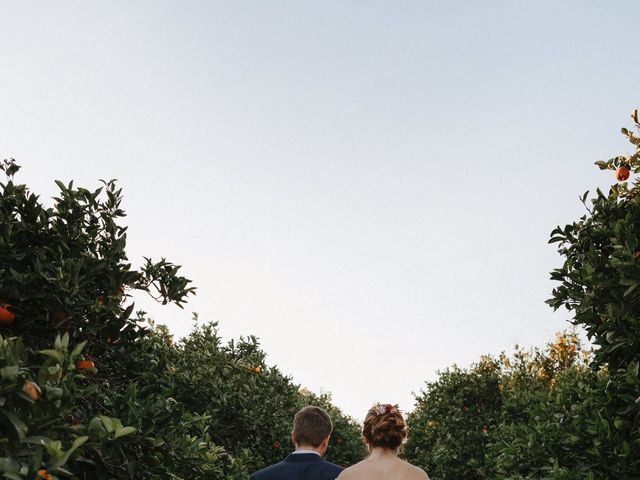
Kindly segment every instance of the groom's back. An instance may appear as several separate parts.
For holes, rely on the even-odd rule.
[[[340,466],[334,464],[323,460],[320,456],[313,453],[301,453],[299,454],[291,454],[283,461],[256,472],[251,476],[251,480],[335,480],[342,470]]]
[[[291,434],[296,450],[290,454],[281,462],[263,469],[251,475],[251,480],[335,480],[342,470],[338,465],[325,461],[322,457],[326,452],[333,426],[329,415],[322,408],[315,406],[306,406],[295,414],[293,429]]]

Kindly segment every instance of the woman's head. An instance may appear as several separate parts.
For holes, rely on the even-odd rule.
[[[400,447],[407,434],[406,424],[402,415],[397,405],[383,404],[375,404],[368,412],[365,418],[363,426],[363,436],[369,447],[379,447],[396,450]]]

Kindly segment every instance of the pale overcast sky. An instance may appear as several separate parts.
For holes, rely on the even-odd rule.
[[[410,411],[416,392],[440,370],[454,363],[467,366],[482,354],[511,350],[514,344],[541,346],[567,325],[567,313],[554,314],[544,303],[554,286],[548,273],[562,261],[547,241],[551,230],[584,214],[577,197],[586,190],[609,185],[614,177],[597,171],[592,162],[631,150],[618,129],[630,125],[629,111],[640,106],[638,47],[640,10],[638,2],[556,1],[129,1],[0,1],[0,158],[15,157],[23,167],[18,179],[46,198],[56,194],[54,178],[97,189],[99,178],[117,178],[124,189],[131,261],[164,256],[180,265],[199,290],[185,310],[137,302],[179,337],[192,329],[191,311],[198,311],[202,320],[218,320],[224,339],[253,334],[258,336],[270,362],[311,390],[332,392],[336,404],[359,420],[374,401],[395,402]]]

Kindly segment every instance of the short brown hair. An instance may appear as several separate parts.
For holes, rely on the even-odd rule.
[[[295,415],[292,435],[295,443],[299,445],[308,445],[314,447],[319,447],[323,440],[331,434],[333,428],[331,420],[326,411],[316,406],[306,406]]]
[[[392,406],[387,404],[383,405],[378,404],[372,407],[368,412],[364,421],[362,434],[369,446],[386,448],[395,450],[399,448],[407,434],[406,424],[400,411],[396,405]]]

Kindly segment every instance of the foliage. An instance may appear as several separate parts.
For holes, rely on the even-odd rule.
[[[577,451],[576,466],[573,471],[594,476],[625,476],[625,472],[640,472],[640,439],[638,407],[640,400],[640,380],[638,376],[640,356],[640,246],[640,181],[637,177],[630,185],[626,181],[632,173],[640,173],[640,137],[623,127],[622,132],[634,146],[635,153],[595,163],[603,170],[614,170],[618,183],[612,186],[606,196],[600,189],[587,212],[579,221],[553,231],[550,243],[559,243],[559,253],[565,257],[564,265],[552,272],[552,279],[562,283],[553,290],[553,297],[547,302],[556,309],[564,305],[573,315],[573,323],[584,328],[590,340],[596,345],[591,382],[578,384],[575,410],[583,409],[584,416],[573,418],[573,425],[579,425],[575,435],[586,448]],[[631,113],[636,129],[640,130],[637,109]],[[586,206],[587,191],[581,199]]]
[[[494,442],[489,448],[488,455],[496,459],[496,479],[538,479],[542,478],[569,479],[629,478],[629,473],[638,471],[637,457],[640,452],[640,445],[637,440],[638,422],[630,412],[636,410],[635,397],[629,394],[638,388],[637,377],[631,372],[621,375],[611,375],[604,369],[594,370],[584,367],[572,367],[558,374],[554,387],[547,390],[521,390],[511,392],[512,402],[526,398],[525,417],[513,422],[507,410],[496,434]]]
[[[334,462],[348,465],[360,460],[364,453],[358,426],[331,403],[329,395],[316,396],[301,389],[275,367],[269,367],[255,337],[250,337],[224,343],[218,335],[216,323],[198,324],[187,337],[176,343],[163,326],[153,328],[148,338],[137,342],[137,351],[131,356],[133,364],[128,368],[143,371],[149,378],[141,381],[152,383],[162,380],[170,386],[170,396],[176,403],[191,411],[207,416],[206,424],[211,437],[216,444],[225,446],[227,451],[242,461],[246,469],[255,470],[281,460],[293,447],[290,436],[293,416],[303,405],[314,404],[326,409],[330,414],[334,423],[334,432],[327,458]],[[155,361],[154,367],[145,366]]]
[[[564,258],[564,265],[552,271],[551,278],[560,282],[548,303],[556,309],[564,305],[571,312],[574,325],[583,329],[596,349],[590,354],[581,351],[575,334],[561,334],[543,351],[518,351],[511,357],[501,356],[496,363],[500,399],[494,402],[486,441],[467,442],[468,437],[477,435],[478,423],[460,414],[460,404],[474,396],[495,399],[496,389],[489,376],[478,376],[476,366],[469,370],[449,369],[419,395],[416,411],[410,416],[411,436],[407,444],[407,457],[425,468],[436,478],[561,479],[637,478],[640,474],[640,379],[638,374],[640,359],[640,178],[627,183],[630,175],[640,173],[640,137],[625,128],[623,133],[635,147],[635,153],[595,163],[603,170],[615,171],[616,184],[605,195],[599,188],[587,207],[588,192],[580,197],[588,212],[576,222],[553,230],[549,243],[559,243],[559,252]],[[636,129],[640,129],[637,112],[632,114]]]
[[[612,185],[607,196],[598,189],[596,197],[592,199],[587,214],[578,221],[553,231],[550,243],[559,242],[559,252],[565,259],[563,266],[552,271],[552,279],[562,283],[553,290],[553,298],[547,302],[556,309],[563,306],[572,311],[574,324],[583,326],[590,340],[598,347],[595,353],[595,360],[598,365],[608,364],[611,369],[626,368],[629,363],[640,359],[640,343],[637,336],[640,329],[640,246],[640,184],[637,178],[630,188],[626,181]],[[624,128],[623,132],[637,149],[633,155],[618,156],[606,161],[596,162],[601,169],[616,170],[620,168],[627,168],[635,173],[640,172],[640,138]],[[640,128],[636,111],[632,114],[636,127]],[[581,199],[586,206],[587,192]]]
[[[21,339],[0,337],[0,418],[5,427],[0,434],[0,472],[7,478],[19,479],[34,478],[39,470],[44,470],[46,475],[69,475],[69,461],[84,462],[90,461],[83,455],[85,450],[99,446],[107,456],[121,451],[123,438],[136,432],[135,428],[122,425],[118,419],[105,416],[96,416],[87,423],[81,421],[79,410],[85,402],[90,402],[96,395],[96,386],[86,381],[93,372],[80,370],[75,364],[85,345],[84,341],[70,351],[68,333],[61,337],[57,337],[52,348],[39,351],[40,362],[36,365],[30,365],[28,353]]]
[[[39,346],[60,331],[69,332],[72,341],[91,340],[87,348],[99,354],[109,347],[104,344],[130,340],[144,333],[130,318],[134,305],[124,306],[127,290],[133,289],[156,293],[163,303],[173,302],[180,306],[195,289],[188,286],[189,280],[176,274],[179,268],[163,259],[155,263],[149,258],[140,270],[134,270],[128,262],[125,251],[127,227],[118,226],[117,221],[126,215],[120,208],[122,196],[114,181],[103,182],[103,187],[93,191],[56,182],[61,192],[53,207],[48,208],[24,185],[14,183],[13,177],[20,167],[11,160],[5,160],[0,166],[7,176],[7,181],[0,185],[0,300],[17,317],[11,324],[11,334],[23,336],[27,343]]]
[[[437,381],[428,383],[424,392],[417,397],[415,410],[408,416],[409,436],[404,450],[406,458],[411,462],[421,466],[433,477],[445,480],[457,478],[478,479],[487,477],[484,454],[490,431],[495,428],[501,405],[499,366],[495,360],[487,357],[469,369],[461,369],[455,366],[440,373]]]
[[[165,327],[154,325],[141,311],[134,315],[130,292],[137,290],[147,292],[163,303],[172,302],[181,306],[195,290],[188,279],[178,275],[179,267],[163,259],[157,263],[147,258],[141,269],[133,269],[125,254],[126,228],[118,224],[125,212],[120,208],[121,192],[111,180],[95,191],[56,182],[61,192],[49,209],[24,185],[13,183],[20,166],[7,159],[0,166],[8,179],[0,185],[0,474],[9,479],[57,478],[100,479],[246,479],[249,471],[282,459],[290,447],[290,429],[294,413],[309,400],[289,378],[265,363],[265,355],[254,336],[222,344],[215,324],[198,325],[188,337],[176,343]],[[354,463],[362,451],[353,447],[359,436],[356,424],[331,404],[328,396],[314,398],[333,413],[338,438],[330,450],[336,461]]]
[[[575,333],[560,333],[544,350],[536,349],[527,351],[517,348],[511,358],[504,353],[497,358],[486,356],[466,370],[455,366],[440,373],[436,381],[428,383],[424,391],[417,396],[415,410],[407,417],[410,431],[404,454],[410,462],[421,466],[432,476],[443,480],[460,478],[471,479],[497,478],[508,463],[503,452],[515,442],[527,438],[518,428],[527,426],[542,402],[546,403],[546,394],[556,388],[558,381],[567,370],[584,364],[586,353],[581,350],[579,341]],[[510,469],[504,478],[513,478],[515,467]],[[544,450],[544,462],[548,461],[549,452]],[[554,420],[550,415],[546,420]]]

